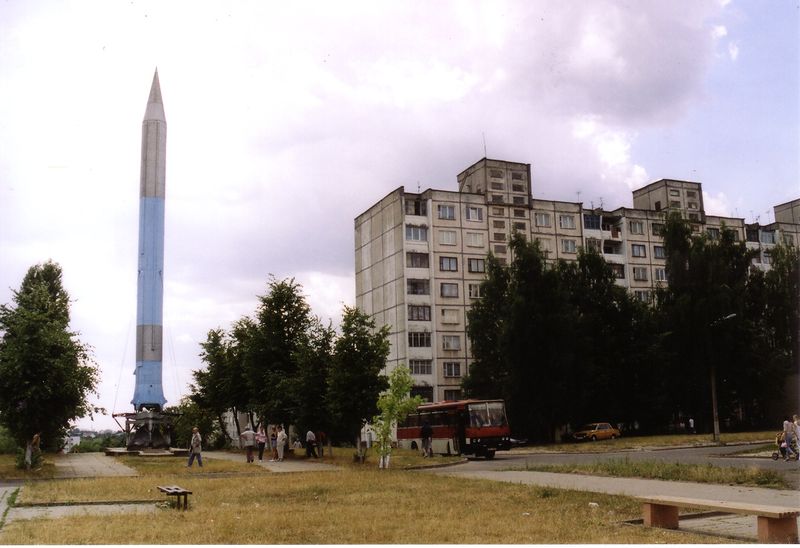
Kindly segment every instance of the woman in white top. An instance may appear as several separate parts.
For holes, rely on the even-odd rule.
[[[284,450],[287,438],[286,434],[282,427],[283,426],[278,425],[277,428],[277,440],[276,438],[278,457],[278,462],[283,461]]]

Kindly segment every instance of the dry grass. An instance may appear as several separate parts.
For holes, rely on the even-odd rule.
[[[164,475],[173,474],[179,478],[183,476],[205,475],[225,473],[245,473],[250,474],[269,473],[268,469],[252,464],[247,464],[243,458],[241,462],[209,458],[203,458],[203,468],[199,467],[196,461],[191,468],[187,468],[187,457],[153,457],[121,456],[119,457],[108,457],[117,459],[121,463],[135,470],[141,475]]]
[[[701,446],[713,443],[711,434],[677,434],[673,435],[645,436],[624,436],[615,440],[604,440],[595,442],[565,443],[538,445],[530,446],[513,450],[513,452],[520,453],[535,451],[576,453],[589,451],[596,452],[611,452],[623,450],[636,450],[646,448],[680,446]],[[776,432],[770,431],[756,432],[726,433],[720,434],[720,439],[723,444],[729,444],[773,440]]]
[[[526,464],[524,469],[529,470],[563,473],[572,473],[616,477],[630,477],[676,481],[775,488],[782,489],[791,488],[780,473],[770,470],[764,470],[753,467],[743,468],[720,467],[712,464],[688,464],[653,461],[631,461],[626,458],[600,462],[581,464],[540,465]]]
[[[53,478],[55,474],[55,466],[52,461],[52,456],[43,453],[43,463],[40,469],[32,470],[25,470],[16,468],[16,456],[8,454],[0,454],[0,479],[6,480],[9,479],[46,479]]]
[[[0,534],[0,542],[7,544],[349,544],[376,543],[491,544],[502,543],[706,543],[718,540],[710,537],[623,525],[618,521],[641,516],[639,504],[629,498],[446,477],[397,470],[381,471],[370,467],[329,472],[277,474],[228,477],[201,476],[171,477],[193,491],[188,513],[165,508],[145,520],[124,515],[10,522]],[[159,480],[170,481],[168,477],[148,477],[74,481],[67,492],[93,494],[116,483],[133,497],[156,494],[152,491]],[[42,491],[52,482],[38,482],[22,489]]]

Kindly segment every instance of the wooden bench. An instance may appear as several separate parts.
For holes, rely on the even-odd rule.
[[[741,502],[721,501],[670,496],[654,496],[650,497],[637,497],[643,504],[644,525],[648,527],[657,527],[671,529],[678,529],[678,507],[689,507],[728,513],[751,515],[757,515],[757,526],[758,542],[763,543],[798,543],[798,537],[797,517],[800,513],[800,508],[796,507],[792,508],[788,507]]]
[[[181,509],[181,495],[183,498],[183,510],[186,510],[188,507],[188,496],[193,492],[183,488],[175,485],[170,486],[157,486],[157,488],[168,496],[176,496],[176,508]]]

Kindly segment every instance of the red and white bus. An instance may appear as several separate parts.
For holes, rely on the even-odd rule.
[[[432,449],[435,454],[459,454],[481,456],[491,459],[497,450],[508,450],[510,446],[510,428],[506,417],[504,400],[460,400],[425,404],[418,407],[416,412],[409,415],[397,428],[398,445],[403,448],[416,449],[422,447],[421,428],[427,422],[432,428]]]

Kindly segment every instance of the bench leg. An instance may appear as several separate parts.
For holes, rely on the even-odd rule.
[[[758,540],[761,543],[771,543],[794,544],[798,543],[798,535],[797,518],[793,517],[783,518],[770,518],[758,516],[757,526]]]
[[[649,503],[643,503],[643,509],[644,525],[647,527],[656,527],[670,529],[678,529],[678,506],[672,506]]]

